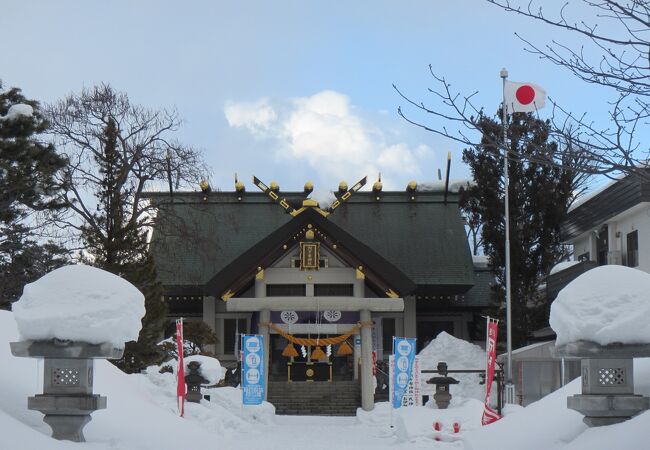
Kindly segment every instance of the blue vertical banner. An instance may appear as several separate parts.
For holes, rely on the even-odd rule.
[[[266,387],[265,382],[264,347],[264,338],[260,335],[243,335],[242,344],[243,349],[242,372],[242,381],[243,405],[260,405],[264,400]]]
[[[393,395],[391,400],[393,408],[398,408],[402,405],[402,401],[410,381],[411,381],[415,358],[416,348],[416,338],[403,338],[394,336],[393,339],[394,364]]]

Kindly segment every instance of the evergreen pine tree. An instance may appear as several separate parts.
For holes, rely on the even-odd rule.
[[[136,370],[153,361],[156,351],[155,344],[163,337],[165,310],[152,261],[148,256],[147,233],[153,224],[154,206],[143,198],[150,184],[160,180],[167,180],[171,171],[178,185],[196,181],[205,170],[199,151],[176,142],[173,135],[180,123],[176,111],[161,109],[156,110],[133,104],[125,93],[117,92],[108,84],[101,84],[72,95],[48,107],[48,117],[52,125],[51,132],[61,147],[75,164],[68,164],[64,177],[75,187],[61,197],[69,208],[67,223],[78,232],[85,250],[87,262],[129,280],[145,294],[146,314],[138,341],[127,345],[125,357],[118,365],[129,370]]]
[[[135,221],[126,219],[130,216],[125,209],[128,205],[127,198],[133,194],[133,185],[129,182],[127,165],[120,156],[116,122],[108,117],[101,141],[101,151],[94,155],[95,163],[101,180],[95,193],[97,204],[92,222],[85,223],[82,228],[82,236],[89,254],[91,264],[124,278],[136,286],[144,294],[146,312],[138,340],[127,343],[123,358],[115,362],[122,370],[133,372],[159,361],[162,355],[156,344],[162,339],[166,316],[166,307],[162,299],[162,287],[157,280],[153,259],[147,254],[147,231]]]
[[[524,345],[530,332],[545,325],[546,317],[545,299],[538,287],[550,270],[564,255],[565,250],[560,239],[560,227],[574,194],[582,179],[572,168],[575,161],[558,153],[558,144],[550,139],[548,124],[528,114],[516,113],[509,117],[508,135],[509,165],[510,257],[513,347]],[[480,221],[483,248],[498,281],[492,291],[496,312],[503,320],[505,315],[505,253],[503,167],[503,149],[495,147],[493,143],[502,141],[503,129],[501,124],[488,117],[482,117],[478,124],[483,135],[481,145],[463,150],[463,161],[469,165],[475,184],[467,189],[461,197],[461,207],[474,222]],[[547,162],[552,160],[556,161],[556,166]]]
[[[127,342],[123,357],[114,363],[125,372],[136,372],[150,365],[160,363],[164,355],[162,351],[157,345],[162,339],[166,323],[167,307],[163,300],[163,293],[162,286],[157,279],[154,262],[151,256],[147,255],[141,262],[125,267],[125,278],[137,287],[145,297],[145,305],[146,313],[142,320],[142,327],[137,341]]]
[[[19,299],[22,294],[24,285],[32,282],[51,271],[55,269],[70,263],[67,250],[52,242],[41,244],[34,240],[32,232],[26,227],[20,224],[16,224],[6,229],[0,243],[0,309],[9,309],[11,304]]]
[[[8,308],[11,303],[19,298],[24,284],[31,282],[53,269],[67,262],[67,251],[53,243],[39,244],[27,220],[28,216],[34,212],[60,208],[62,205],[55,200],[55,195],[60,192],[62,186],[58,183],[56,174],[65,166],[66,160],[58,155],[52,145],[41,142],[38,137],[48,129],[48,123],[42,116],[37,102],[26,99],[16,87],[4,92],[0,83],[0,303],[0,307]]]

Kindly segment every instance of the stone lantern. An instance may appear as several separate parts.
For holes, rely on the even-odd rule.
[[[460,381],[448,376],[448,365],[444,362],[439,362],[437,366],[437,371],[441,376],[434,377],[428,380],[426,384],[435,384],[436,391],[433,397],[439,409],[444,409],[448,408],[452,397],[449,391],[449,386],[452,384],[458,384]]]
[[[85,442],[83,428],[91,419],[90,413],[99,409],[106,409],[107,398],[93,393],[94,359],[120,359],[124,350],[108,343],[98,344],[53,339],[48,341],[23,341],[10,343],[12,354],[18,357],[44,358],[43,393],[28,398],[28,409],[39,411],[45,415],[43,421],[52,428],[52,438],[77,442]]]
[[[201,384],[206,384],[210,381],[206,379],[200,374],[200,369],[201,363],[197,361],[191,361],[188,365],[189,373],[185,377],[185,381],[187,388],[186,400],[189,402],[199,403],[202,398],[201,389]]]
[[[633,365],[633,357],[650,357],[650,344],[612,344],[603,346],[593,342],[580,340],[555,348],[555,356],[570,358],[581,358],[582,393],[567,398],[567,407],[577,411],[585,416],[583,420],[589,427],[608,425],[622,422],[650,408],[650,398],[634,394]]]

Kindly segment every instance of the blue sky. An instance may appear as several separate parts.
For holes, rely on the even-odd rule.
[[[127,92],[133,101],[151,107],[176,107],[185,122],[177,138],[202,150],[211,169],[210,179],[213,186],[231,190],[235,171],[249,186],[253,173],[267,182],[277,180],[283,189],[301,189],[304,182],[311,179],[318,188],[334,189],[342,178],[351,183],[367,174],[372,181],[381,170],[386,186],[402,189],[410,179],[425,181],[435,179],[438,168],[444,168],[447,151],[453,151],[452,178],[469,176],[460,159],[461,146],[409,125],[397,116],[397,107],[404,104],[392,87],[393,82],[414,98],[427,101],[427,88],[432,86],[428,65],[451,81],[454,87],[467,93],[479,90],[476,103],[490,112],[497,110],[501,95],[500,69],[507,66],[511,80],[537,82],[555,99],[575,112],[593,111],[596,119],[603,120],[608,97],[525,51],[515,31],[540,44],[559,33],[502,11],[480,0],[315,2],[297,1],[56,1],[27,1],[5,0],[0,10],[1,49],[0,54],[0,77],[6,86],[20,86],[27,96],[47,103],[100,82],[110,82],[116,89]],[[544,3],[549,10],[564,3],[553,0]]]

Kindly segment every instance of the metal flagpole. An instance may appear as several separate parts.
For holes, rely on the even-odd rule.
[[[507,338],[507,363],[508,369],[505,389],[506,399],[506,403],[514,403],[514,389],[513,378],[512,355],[512,326],[511,303],[510,257],[509,216],[509,195],[508,158],[507,135],[507,106],[505,96],[505,88],[508,71],[504,68],[499,72],[503,82],[502,124],[503,128],[504,164],[504,193],[505,215],[505,272],[506,294],[506,316]]]

